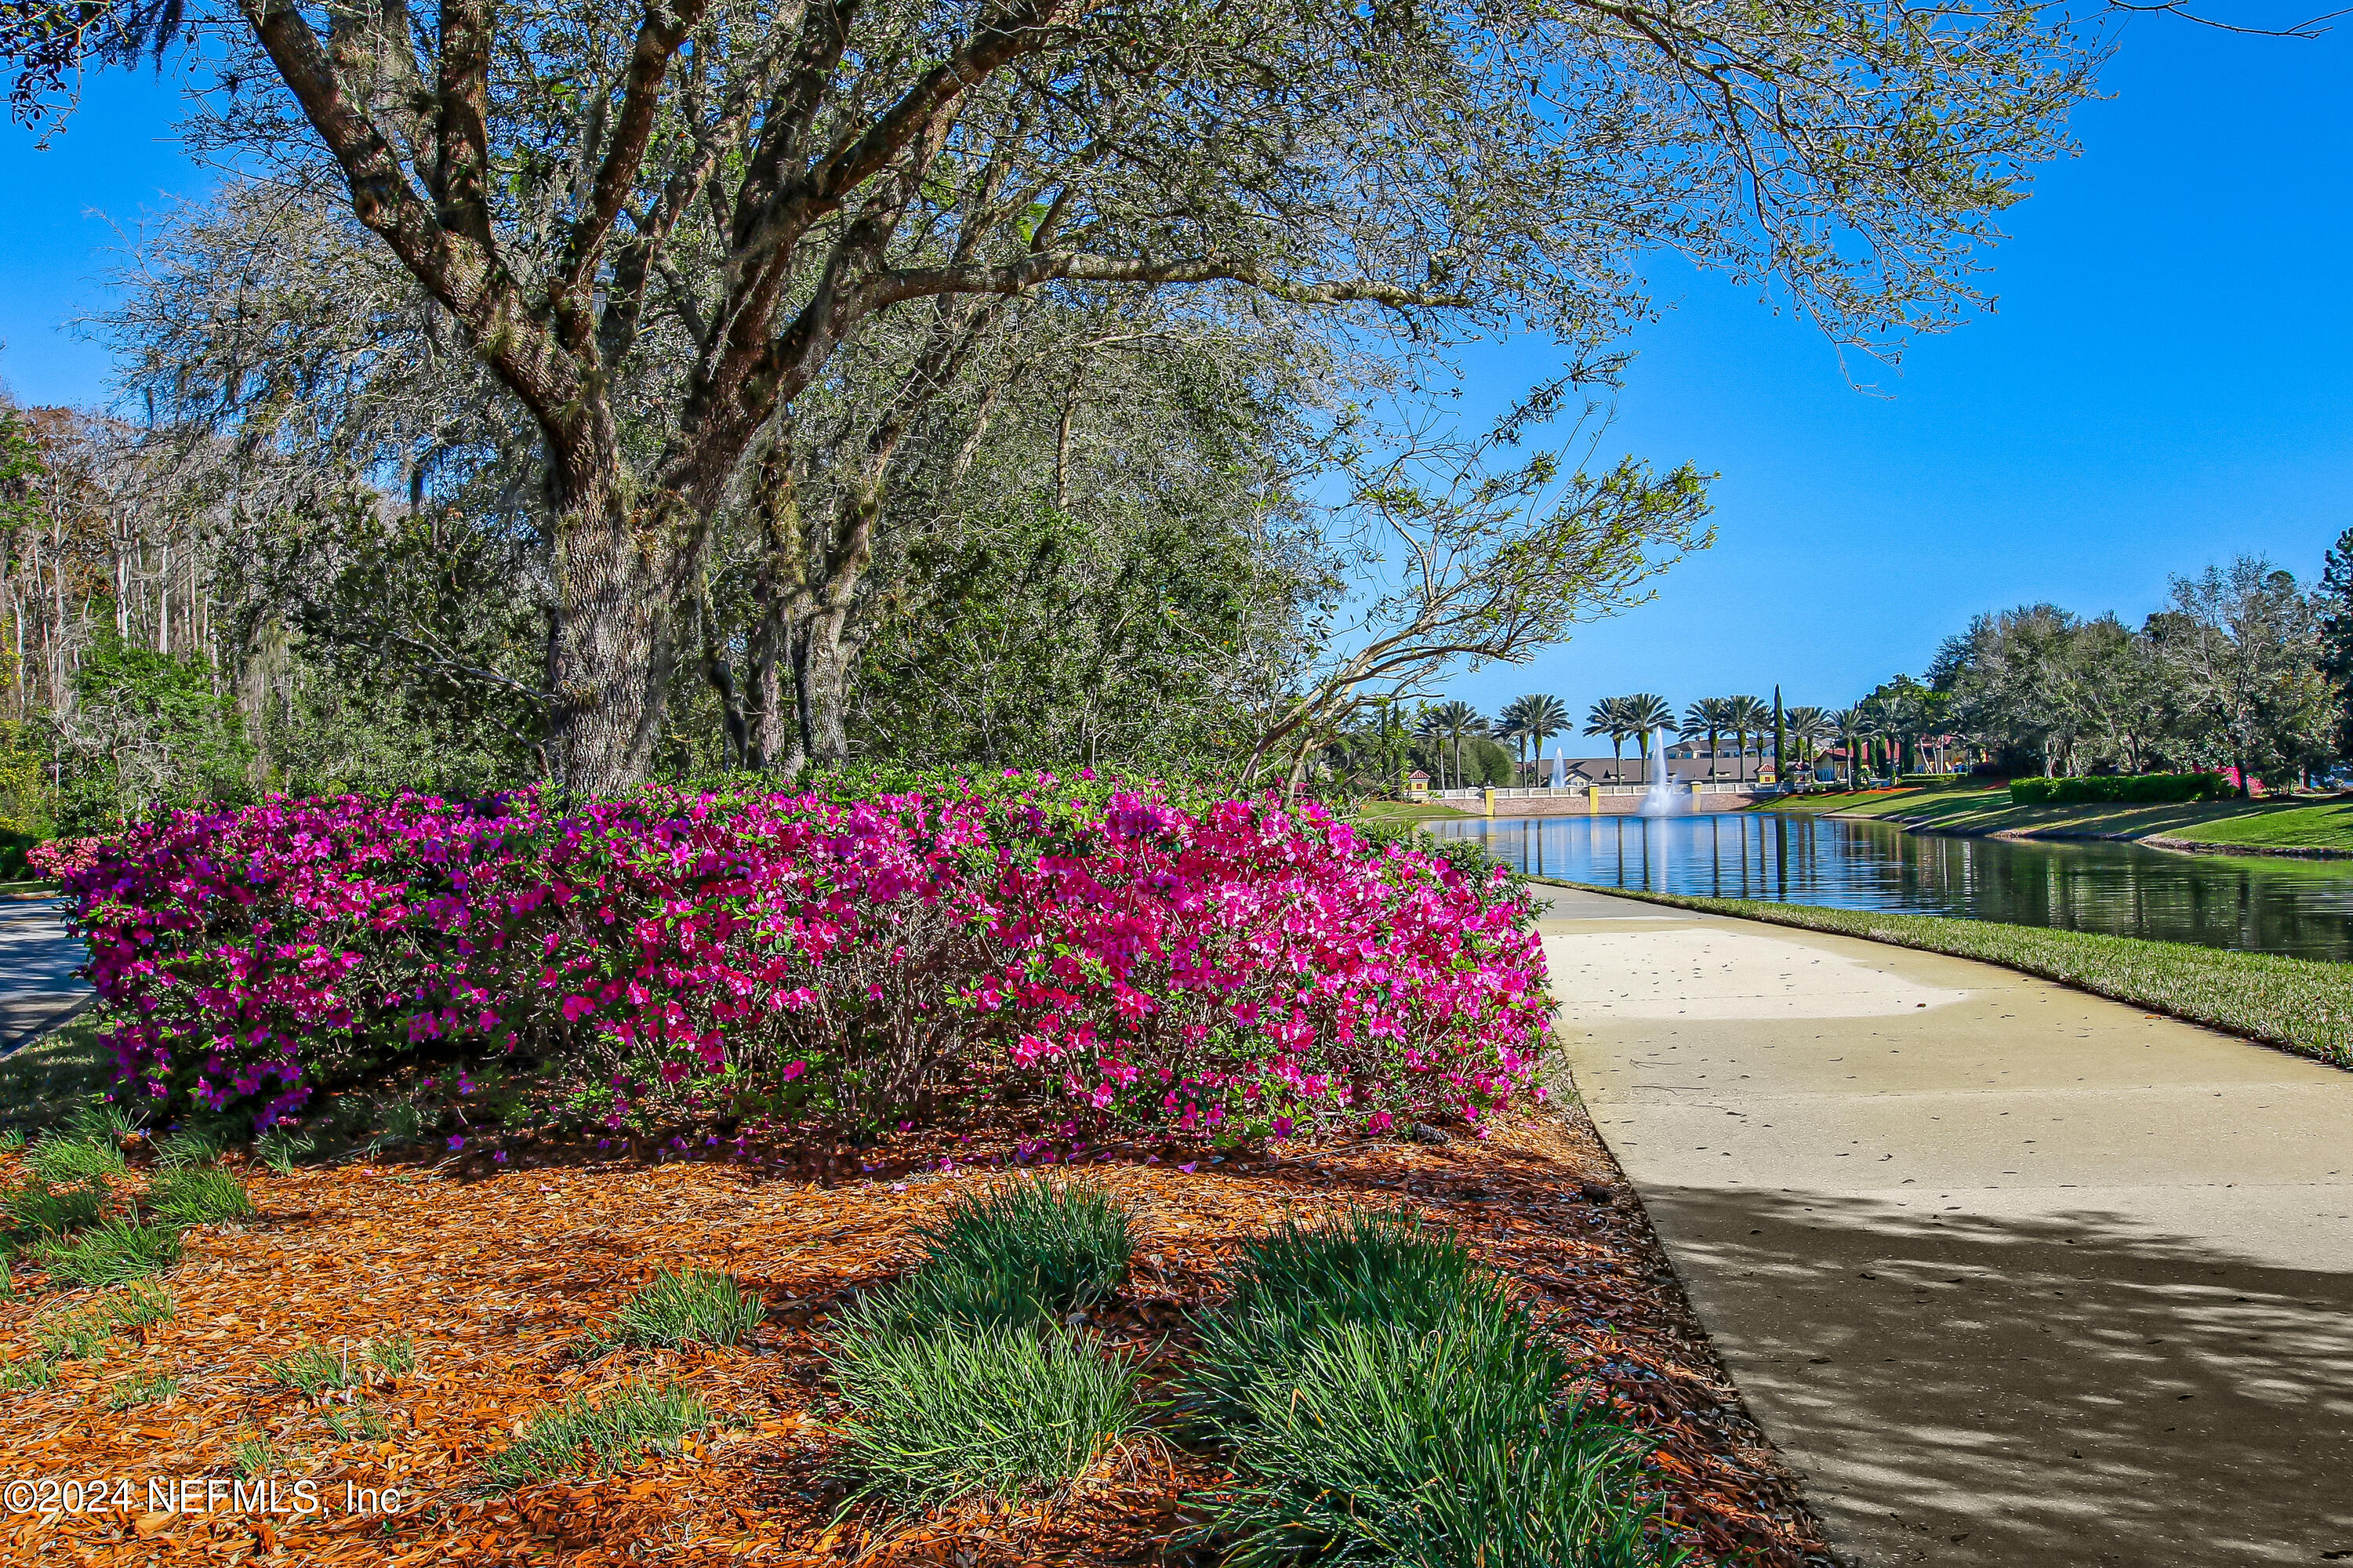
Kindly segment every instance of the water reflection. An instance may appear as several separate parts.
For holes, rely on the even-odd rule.
[[[1729,813],[1662,820],[1609,816],[1431,822],[1440,836],[1482,839],[1498,857],[1535,874],[1572,880],[1683,894],[1950,915],[2353,961],[2353,863],[2179,854],[2123,844],[1920,836],[1883,822],[1827,819],[1806,814]]]

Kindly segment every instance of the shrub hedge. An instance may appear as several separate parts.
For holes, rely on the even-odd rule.
[[[199,1105],[270,1127],[326,1089],[406,1062],[465,1065],[512,1057],[568,1071],[590,1114],[618,1128],[647,1108],[756,1087],[800,1094],[862,1123],[921,1114],[934,1086],[982,1070],[1068,1099],[1079,1120],[1156,1124],[1176,1133],[1282,1137],[1305,1117],[1388,1121],[1442,1108],[1475,1119],[1532,1085],[1548,1024],[1540,943],[1499,884],[1472,882],[1444,857],[1402,842],[1377,846],[1320,809],[1264,799],[1176,803],[1157,789],[1013,774],[866,798],[656,789],[565,813],[528,792],[464,804],[421,797],[276,800],[242,810],[178,810],[46,856],[78,907],[122,1091],[170,1117]]]
[[[2218,772],[2195,772],[2184,774],[2135,775],[2019,779],[2009,785],[2013,804],[2135,803],[2157,804],[2223,800],[2236,792],[2224,775]]]

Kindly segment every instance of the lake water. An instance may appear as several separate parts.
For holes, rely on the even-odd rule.
[[[1966,916],[2353,962],[2353,862],[2177,853],[2119,843],[1913,835],[1890,823],[1796,813],[1739,812],[1658,819],[1609,816],[1431,821],[1436,836],[1481,840],[1498,858],[1537,875],[1685,895]]]

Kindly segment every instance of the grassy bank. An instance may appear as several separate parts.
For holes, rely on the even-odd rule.
[[[1380,800],[1366,802],[1356,808],[1354,814],[1360,820],[1371,822],[1398,823],[1444,819],[1467,819],[1480,815],[1435,802],[1403,802]]]
[[[1975,834],[2000,832],[2168,840],[2260,851],[2327,850],[2353,854],[2353,798],[2245,800],[2165,805],[2095,804],[2020,806],[2011,803],[2007,789],[1933,787],[1820,795],[1774,803],[1769,810],[1841,813],[1898,820],[1930,831]]]
[[[2236,1033],[2343,1067],[2353,1067],[2353,965],[2042,927],[1933,916],[1833,909],[1758,901],[1657,895],[1592,885],[1594,892],[1910,947],[2000,965],[2154,1011]]]

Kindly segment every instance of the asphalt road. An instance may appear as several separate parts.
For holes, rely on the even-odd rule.
[[[74,973],[89,956],[82,943],[69,935],[62,919],[63,900],[48,898],[0,901],[0,1053],[5,1053],[34,1033],[70,1013],[90,998],[90,986]]]

